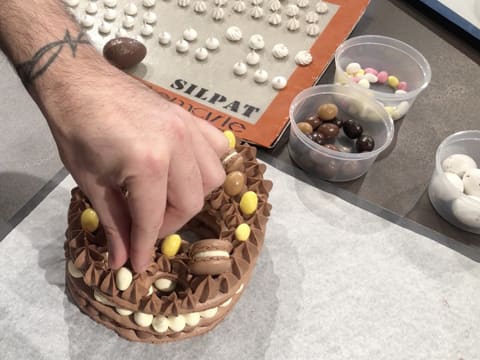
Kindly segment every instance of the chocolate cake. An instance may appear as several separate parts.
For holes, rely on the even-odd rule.
[[[120,336],[130,340],[151,343],[159,343],[179,340],[202,334],[213,328],[227,315],[241,295],[249,280],[264,241],[265,230],[271,206],[268,202],[268,194],[272,187],[272,182],[262,178],[266,167],[256,161],[256,149],[246,144],[233,144],[233,149],[223,160],[227,176],[224,185],[211,193],[206,199],[202,211],[177,233],[157,241],[151,264],[143,273],[133,274],[128,263],[118,270],[108,268],[108,254],[105,234],[88,199],[78,188],[73,189],[68,215],[68,226],[65,243],[66,269],[66,283],[69,294],[80,309],[94,320],[117,332]]]

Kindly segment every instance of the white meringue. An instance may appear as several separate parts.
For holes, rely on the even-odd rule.
[[[285,10],[285,14],[290,17],[293,17],[298,15],[299,11],[299,9],[297,5],[293,4],[290,4],[286,6]]]
[[[264,48],[265,44],[263,37],[259,34],[255,34],[251,36],[248,42],[249,47],[254,50],[259,50]]]
[[[156,2],[156,0],[143,0],[143,6],[147,8],[149,8],[155,6]]]
[[[195,58],[200,61],[203,61],[207,59],[208,57],[208,52],[206,48],[202,47],[195,49]]]
[[[145,24],[147,23],[143,24],[140,31],[142,36],[146,36],[147,37],[152,35],[153,33],[153,27],[149,24]]]
[[[288,56],[289,51],[286,45],[285,45],[281,43],[277,43],[279,44],[275,44],[272,49],[272,54],[275,58],[280,59],[282,59]]]
[[[300,25],[299,21],[297,18],[293,17],[289,19],[286,26],[289,31],[295,31],[299,29]]]
[[[225,14],[224,9],[220,7],[216,6],[218,7],[214,7],[213,11],[212,9],[212,14],[211,16],[213,20],[218,21],[222,20],[224,18]]]
[[[128,29],[132,28],[135,24],[135,19],[133,17],[126,15],[128,16],[125,16],[122,22],[123,27],[127,29]]]
[[[117,0],[104,0],[103,2],[104,6],[109,8],[113,8],[117,6]]]
[[[296,0],[296,3],[299,8],[303,8],[308,7],[309,3],[309,0]]]
[[[93,16],[86,14],[82,17],[81,21],[81,25],[86,28],[91,28],[95,23],[95,19]]]
[[[242,38],[242,33],[240,29],[236,26],[232,26],[228,28],[227,29],[225,35],[228,40],[233,42],[240,41]]]
[[[235,75],[240,76],[245,75],[247,72],[247,67],[245,63],[241,62],[236,62],[233,67],[233,71]]]
[[[259,19],[263,17],[264,15],[264,11],[262,7],[258,6],[254,6],[250,11],[250,16],[255,19]]]
[[[127,31],[123,28],[119,27],[121,28],[118,28],[116,32],[115,37],[119,38],[120,37],[127,37],[128,35]]]
[[[116,10],[111,8],[107,8],[104,13],[104,19],[108,21],[112,21],[116,19],[117,15],[117,11]]]
[[[328,6],[324,1],[320,0],[320,2],[319,0],[315,6],[316,13],[317,12],[321,14],[324,14],[328,12]]]
[[[275,12],[281,9],[282,7],[282,6],[279,0],[271,0],[268,5],[270,10],[274,12]]]
[[[125,14],[132,16],[135,16],[138,12],[137,6],[133,3],[129,3],[125,8]]]
[[[160,33],[159,32],[158,39],[159,43],[163,45],[168,45],[171,41],[171,34],[168,32],[164,31]]]
[[[111,31],[111,24],[107,22],[103,21],[102,21],[98,28],[99,33],[106,35],[110,33]]]
[[[263,0],[251,0],[251,4],[255,6],[259,6],[263,4]]]
[[[178,6],[183,7],[188,7],[190,4],[191,0],[177,0],[177,2]]]
[[[305,18],[306,22],[309,23],[315,23],[319,21],[319,16],[316,12],[312,11],[310,11],[306,13]]]
[[[254,51],[251,51],[247,54],[246,59],[247,64],[252,66],[256,65],[260,62],[260,58],[259,54]]]
[[[258,69],[254,74],[254,81],[258,83],[263,83],[267,81],[268,79],[268,72],[263,69]]]
[[[205,45],[207,49],[212,51],[218,49],[220,44],[219,40],[215,37],[211,36],[212,37],[208,37],[205,42]]]
[[[272,87],[277,90],[280,90],[286,87],[287,83],[287,81],[285,77],[281,76],[277,76],[272,79]]]
[[[157,20],[157,15],[152,11],[148,11],[144,13],[143,17],[143,21],[148,24],[155,24]]]
[[[313,59],[311,53],[306,50],[300,50],[295,56],[295,60],[296,64],[301,66],[305,66],[309,65],[312,61]]]
[[[217,6],[222,7],[226,5],[227,4],[227,0],[214,0],[214,4]]]
[[[94,2],[89,2],[86,7],[85,10],[86,13],[92,15],[97,13],[98,9],[98,7],[96,3]]]
[[[186,40],[182,39],[181,39],[176,42],[176,51],[180,53],[184,53],[188,51],[189,49],[189,44]]]
[[[273,13],[269,15],[268,20],[269,24],[273,25],[274,26],[279,25],[282,21],[281,15],[278,13]]]
[[[312,36],[313,37],[317,36],[320,32],[320,28],[319,25],[315,24],[316,23],[311,23],[306,26],[306,32],[308,36]]]
[[[74,7],[78,6],[79,2],[79,0],[64,0],[64,2],[67,6],[72,7]]]
[[[190,42],[196,40],[198,36],[198,34],[196,30],[190,27],[183,31],[183,37],[185,40]]]
[[[204,13],[207,9],[207,5],[205,1],[201,0],[198,0],[193,3],[193,8],[196,13]]]
[[[242,0],[235,0],[234,4],[233,5],[233,10],[238,13],[241,13],[245,11],[246,7],[246,5],[244,1]]]

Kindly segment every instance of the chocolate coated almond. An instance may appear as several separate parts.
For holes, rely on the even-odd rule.
[[[140,63],[145,58],[147,50],[143,44],[135,39],[121,37],[112,39],[106,43],[103,49],[103,55],[112,64],[121,69],[126,69],[134,66]]]

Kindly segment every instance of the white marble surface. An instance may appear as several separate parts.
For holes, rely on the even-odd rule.
[[[275,181],[271,196],[273,209],[264,248],[251,282],[231,314],[213,331],[203,336],[177,343],[164,345],[147,345],[128,342],[89,319],[70,303],[64,292],[63,236],[70,188],[74,185],[70,177],[61,183],[0,245],[0,352],[2,360],[25,359],[210,359],[427,359],[480,359],[480,333],[480,265],[429,239],[408,231],[326,193],[298,181],[268,166],[267,177]]]

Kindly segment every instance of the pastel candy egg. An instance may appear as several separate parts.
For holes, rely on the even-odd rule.
[[[462,178],[467,170],[477,168],[477,164],[470,156],[463,154],[454,154],[447,157],[442,163],[442,168],[444,172],[451,172],[456,174]]]
[[[154,283],[155,286],[158,290],[166,292],[169,292],[174,290],[176,286],[176,282],[166,278],[159,278],[161,279],[157,279]]]
[[[132,273],[129,269],[125,267],[122,267],[116,272],[115,276],[115,280],[118,290],[123,291],[127,289],[130,285],[133,279],[133,277]]]
[[[227,130],[223,132],[225,136],[228,140],[229,146],[230,149],[234,149],[236,146],[236,141],[235,136],[233,132],[229,130]]]
[[[452,206],[452,212],[458,221],[465,225],[476,229],[480,229],[480,203],[476,201],[475,197],[466,195],[468,196],[462,196],[453,201]]]
[[[168,236],[162,241],[161,248],[161,253],[168,257],[172,257],[176,255],[178,252],[180,248],[181,244],[181,237],[177,234],[173,234]]]
[[[187,325],[192,326],[196,326],[200,321],[201,317],[199,312],[193,312],[191,313],[185,314],[184,317]]]
[[[398,84],[397,89],[406,91],[408,86],[406,82],[404,81],[400,81]]]
[[[465,173],[463,177],[463,181],[464,189],[465,193],[469,195],[480,196],[480,169],[470,169],[465,172]]]
[[[387,77],[387,82],[389,86],[395,89],[397,88],[399,83],[399,79],[395,76],[391,75]]]
[[[168,329],[169,322],[167,318],[165,316],[161,315],[156,315],[152,321],[152,326],[155,331],[159,333],[162,333],[167,331]]]
[[[376,83],[378,80],[377,76],[371,73],[366,73],[364,77],[366,79],[371,83]]]
[[[81,225],[83,230],[85,231],[92,232],[96,231],[99,225],[99,219],[97,214],[93,209],[89,208],[87,208],[82,212],[81,217]]]
[[[360,85],[362,87],[367,89],[370,88],[370,82],[365,78],[363,78],[358,81],[358,85]]]
[[[153,320],[153,316],[154,315],[141,312],[135,312],[134,315],[134,320],[137,325],[143,327],[147,327],[151,325]]]
[[[457,175],[456,174],[447,172],[445,175],[446,177],[453,186],[461,192],[465,191],[464,190],[464,184],[461,178]]]
[[[242,172],[238,171],[233,171],[227,175],[223,185],[224,190],[227,195],[231,196],[235,196],[239,194],[242,190],[245,184],[245,176]]]
[[[349,63],[346,67],[346,72],[349,74],[356,74],[360,69],[361,71],[361,67],[359,63],[351,62],[353,63]]]
[[[240,241],[244,241],[248,240],[249,236],[250,236],[251,230],[249,225],[245,223],[241,223],[243,224],[238,225],[236,229],[235,230],[235,235],[236,239]]]
[[[376,69],[369,67],[368,67],[364,69],[365,71],[365,73],[370,74],[372,74],[376,76],[378,75],[378,71]]]
[[[365,73],[366,72],[362,69],[358,70],[355,74],[355,76],[363,76]]]
[[[256,211],[258,204],[258,198],[256,193],[252,191],[248,191],[243,194],[241,199],[240,202],[240,209],[244,215],[250,215],[252,214]]]
[[[386,71],[380,71],[377,75],[378,82],[381,84],[385,83],[387,80],[389,75],[388,74]]]

